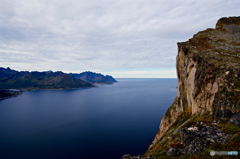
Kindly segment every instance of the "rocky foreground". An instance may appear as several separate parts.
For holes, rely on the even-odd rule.
[[[170,146],[166,149],[161,152],[161,156],[166,156],[176,158],[183,156],[197,154],[202,152],[208,150],[208,149],[212,143],[225,144],[230,140],[233,140],[233,138],[239,135],[237,133],[233,135],[233,134],[224,133],[219,126],[222,123],[218,122],[210,122],[202,121],[200,122],[190,122],[186,125],[181,128],[179,132],[179,139],[178,137],[179,142],[171,142]],[[240,113],[236,113],[228,122],[234,127],[234,126],[239,127],[240,125]],[[153,155],[145,156],[135,156],[131,157],[128,153],[127,155],[122,156],[122,159],[157,159],[157,156],[154,157]],[[161,143],[167,142],[172,140],[172,137],[167,137],[163,138],[160,142]],[[171,133],[175,134],[178,131],[172,131],[168,133],[171,134]],[[188,119],[188,121],[183,124],[185,124],[189,121]],[[239,130],[240,132],[240,127]]]

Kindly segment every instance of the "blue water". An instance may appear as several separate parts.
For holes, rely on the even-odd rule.
[[[25,92],[20,96],[0,101],[0,158],[54,158],[58,159],[63,158],[96,159],[120,159],[124,154],[139,155],[144,154],[157,132],[162,117],[175,98],[177,93],[177,79],[117,79],[119,82],[112,85],[101,85],[97,88],[68,90],[40,91]]]

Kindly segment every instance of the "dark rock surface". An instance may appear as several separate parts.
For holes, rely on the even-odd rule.
[[[180,141],[183,145],[183,151],[181,151],[182,149],[177,150],[180,152],[168,153],[172,156],[177,154],[184,153],[191,155],[192,155],[195,153],[201,152],[209,148],[210,143],[215,142],[223,144],[227,142],[226,141],[227,139],[231,139],[231,136],[225,133],[222,133],[220,129],[215,126],[218,124],[214,123],[208,123],[202,122],[198,122],[196,123],[192,123],[189,125],[185,127],[180,130]],[[173,151],[170,147],[170,150]]]
[[[236,113],[232,118],[231,117],[229,121],[231,122],[229,123],[238,127],[240,127],[240,113]]]
[[[180,142],[182,143],[173,144],[169,149],[167,153],[167,155],[175,157],[178,157],[182,155],[182,154],[186,154],[193,155],[193,154],[201,152],[209,148],[210,143],[215,142],[223,144],[226,143],[227,138],[228,139],[233,139],[231,138],[233,137],[228,134],[224,133],[222,133],[220,129],[216,127],[217,123],[200,122],[196,122],[188,125],[180,130]]]
[[[170,147],[168,153],[167,151],[167,155],[175,157],[177,157],[181,156],[184,152],[184,146],[180,143],[178,144],[174,144]]]
[[[145,157],[138,155],[140,156],[135,156],[131,157],[128,153],[127,155],[122,156],[122,159],[156,159],[156,158],[152,156]]]

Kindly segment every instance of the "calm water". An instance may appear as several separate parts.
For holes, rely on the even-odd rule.
[[[17,97],[0,101],[0,158],[68,158],[91,159],[120,159],[124,154],[139,155],[144,154],[148,146],[152,142],[157,131],[162,117],[175,98],[177,93],[177,79],[117,79],[119,82],[112,85],[101,85],[97,88],[70,90],[38,91],[26,92]]]

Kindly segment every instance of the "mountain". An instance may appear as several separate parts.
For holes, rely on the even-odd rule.
[[[85,81],[93,84],[111,84],[115,82],[118,82],[111,76],[107,75],[105,76],[99,73],[96,73],[88,71],[86,72],[85,72],[78,74],[74,74],[70,73],[69,75],[73,76],[74,77]]]
[[[176,60],[176,64],[178,83],[178,91],[176,99],[166,112],[162,119],[157,133],[152,143],[148,148],[147,152],[144,154],[144,158],[151,158],[160,159],[181,157],[182,158],[213,158],[209,155],[215,155],[218,151],[235,151],[230,153],[237,155],[236,151],[240,152],[240,89],[240,17],[219,18],[215,29],[207,29],[196,34],[192,38],[185,42],[178,43],[178,54]],[[236,156],[227,156],[230,158],[239,158]],[[123,158],[129,158],[129,155],[125,155]]]
[[[35,71],[31,72],[25,71],[17,72],[19,71],[11,70],[10,68],[4,69],[6,68],[0,68],[0,89],[13,89],[30,90],[51,89],[63,89],[80,88],[93,87],[93,85],[80,79],[77,79],[71,76],[60,71],[56,72],[49,71],[45,72],[39,72]]]

